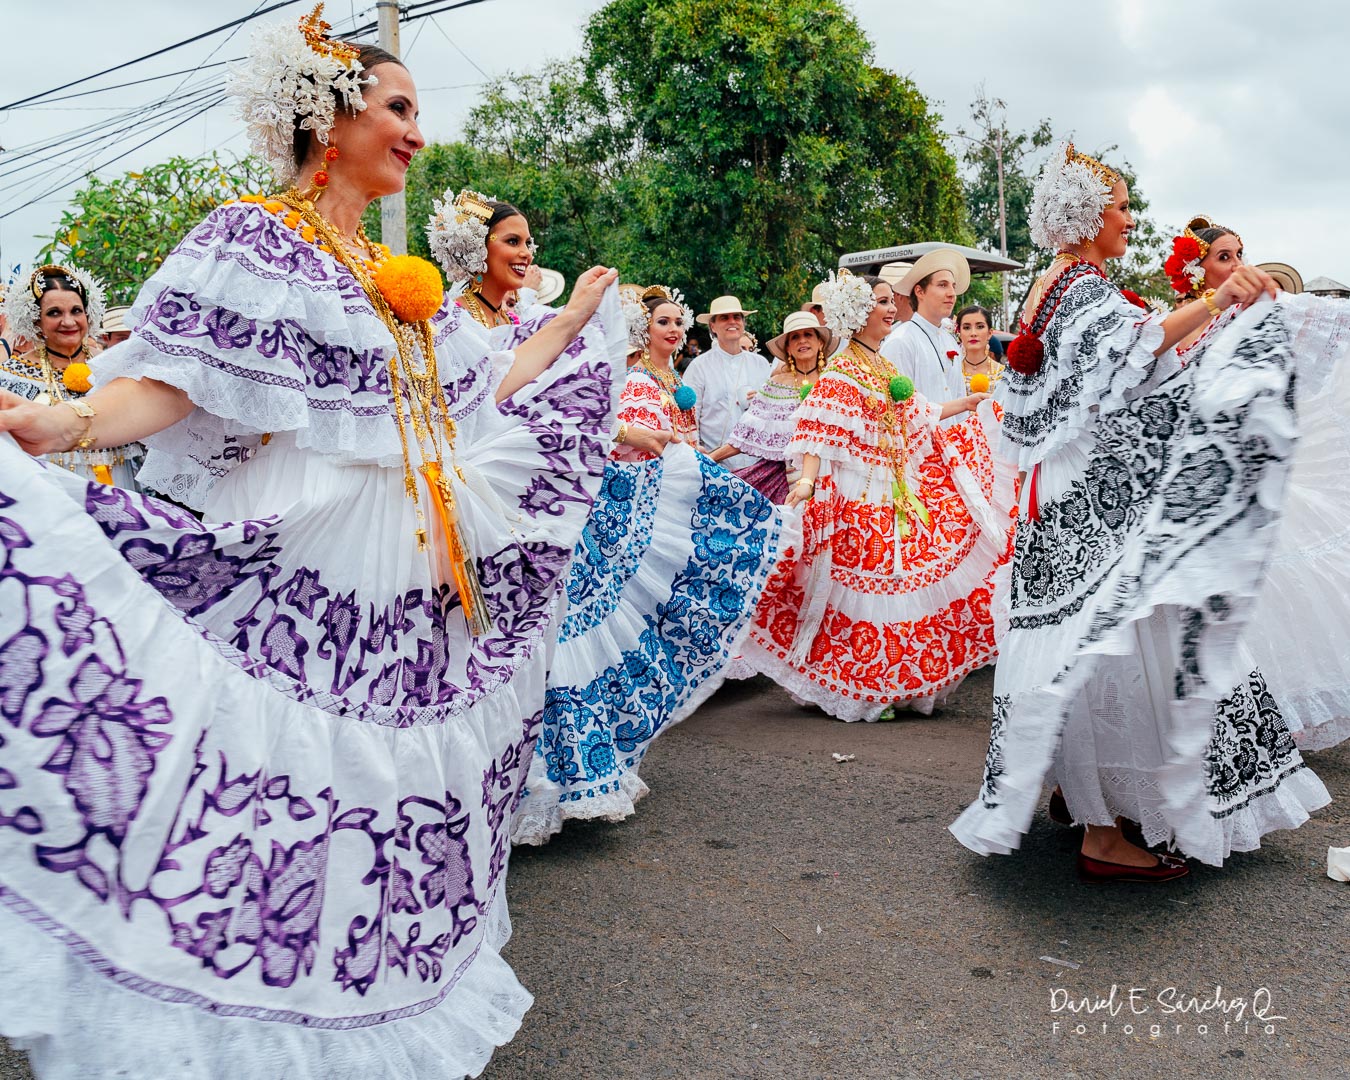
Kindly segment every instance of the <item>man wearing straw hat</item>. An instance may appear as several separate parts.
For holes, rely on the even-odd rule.
[[[726,295],[714,299],[708,312],[697,315],[697,322],[710,328],[712,337],[711,347],[691,362],[683,377],[684,385],[693,389],[697,396],[695,410],[700,440],[705,448],[722,447],[733,428],[747,409],[752,398],[768,377],[770,364],[757,353],[744,350],[742,346],[746,316],[757,312],[746,311],[737,297]],[[743,454],[737,454],[722,462],[728,469],[735,470],[754,464],[754,460]]]
[[[969,266],[963,254],[951,249],[938,249],[926,253],[905,271],[893,288],[897,295],[907,297],[914,311],[913,317],[898,331],[892,332],[881,345],[880,354],[892,362],[900,374],[909,376],[920,394],[942,407],[942,420],[958,419],[987,395],[965,393],[958,367],[961,354],[959,342],[941,323],[951,315],[958,297],[968,289],[970,281]]]

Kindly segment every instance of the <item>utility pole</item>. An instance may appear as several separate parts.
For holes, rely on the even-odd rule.
[[[1005,259],[1007,256],[1006,205],[1005,201],[1003,145],[1005,125],[1001,122],[997,133],[996,150],[998,181],[998,199],[1000,242],[1000,253]],[[1009,326],[1009,299],[1007,273],[1000,273],[1002,293],[1001,327],[1006,330]]]
[[[406,200],[404,191],[381,198],[381,229],[382,241],[396,255],[407,254]],[[400,58],[399,31],[399,6],[396,0],[377,0],[380,46],[396,58]]]

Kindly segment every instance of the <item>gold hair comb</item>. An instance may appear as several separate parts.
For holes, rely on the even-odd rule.
[[[318,55],[332,57],[348,68],[359,57],[359,48],[344,43],[331,40],[327,35],[327,31],[331,29],[331,24],[321,19],[324,3],[318,3],[310,15],[302,17],[299,21],[299,27],[309,47]]]

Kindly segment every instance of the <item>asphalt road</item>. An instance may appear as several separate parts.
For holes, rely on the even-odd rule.
[[[656,744],[642,770],[653,792],[624,824],[571,824],[544,849],[517,849],[508,878],[515,933],[506,955],[537,999],[516,1039],[498,1052],[484,1075],[491,1079],[564,1076],[622,1078],[1163,1077],[1345,1077],[1350,1020],[1350,887],[1325,878],[1326,847],[1350,844],[1350,748],[1310,756],[1337,801],[1298,831],[1273,835],[1262,849],[1167,886],[1085,887],[1073,877],[1076,836],[1039,816],[1019,853],[983,860],[958,846],[945,827],[976,791],[985,749],[992,675],[972,677],[940,715],[871,725],[835,723],[762,682],[730,686]],[[1114,984],[1118,1009],[1076,1016],[1053,1008],[1064,999],[1108,998]],[[26,1077],[21,1062],[0,1051],[1,1080]],[[1218,998],[1230,1012],[1165,1011]]]

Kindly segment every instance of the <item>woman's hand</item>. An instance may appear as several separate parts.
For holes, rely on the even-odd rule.
[[[638,424],[629,424],[627,438],[625,444],[638,450],[643,451],[659,456],[663,453],[666,447],[672,440],[672,432],[654,429]]]
[[[7,391],[0,390],[0,430],[9,432],[24,451],[34,456],[66,451],[83,435],[88,422],[63,403],[55,405],[36,404]]]
[[[596,311],[605,291],[617,278],[618,270],[595,266],[579,276],[564,311],[575,323],[577,329],[584,325]]]
[[[537,265],[531,264],[527,269],[525,273],[521,288],[533,290],[538,292],[543,282],[543,277],[542,272]]]
[[[1257,300],[1263,293],[1274,298],[1278,290],[1278,284],[1270,275],[1252,266],[1239,266],[1215,293],[1213,298],[1215,305],[1222,310],[1236,304],[1247,305]]]
[[[815,482],[804,477],[791,486],[785,505],[789,508],[794,508],[812,499],[815,492]]]
[[[991,396],[988,392],[970,393],[962,398],[955,399],[943,404],[940,419],[946,419],[959,413],[975,410],[979,404]]]

